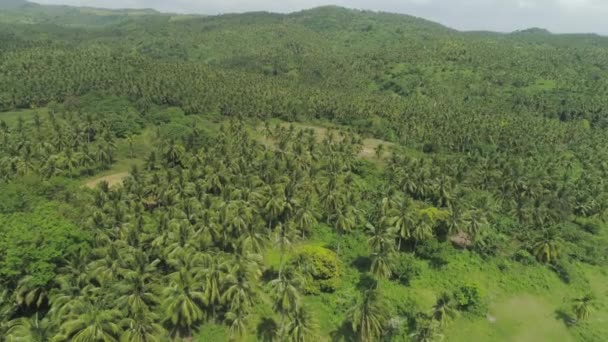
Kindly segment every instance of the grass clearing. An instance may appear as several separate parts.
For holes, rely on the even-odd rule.
[[[568,342],[574,340],[567,327],[556,318],[555,308],[552,304],[537,296],[526,294],[520,294],[506,299],[490,306],[488,316],[490,318],[473,318],[465,316],[459,318],[451,325],[446,335],[448,341],[502,341],[525,342],[558,341]]]
[[[36,109],[22,109],[11,111],[4,112],[0,112],[0,120],[5,121],[8,125],[13,126],[17,123],[19,117],[22,117],[27,124],[36,112],[38,113],[42,119],[46,119],[48,116],[48,108],[38,108]]]
[[[362,141],[362,148],[358,155],[360,158],[372,161],[378,161],[383,158],[390,156],[390,148],[394,146],[394,144],[383,140],[370,138],[364,138]],[[314,124],[295,123],[277,122],[271,122],[274,124],[279,123],[284,127],[294,126],[297,129],[312,129],[318,142],[320,142],[324,140],[330,132],[335,132],[337,137],[339,133],[344,132],[345,128],[341,127],[330,127]],[[273,142],[263,134],[264,128],[263,126],[259,125],[253,131],[255,138],[266,146],[273,146]],[[379,145],[384,145],[384,151],[382,154],[381,158],[378,158],[376,151]]]
[[[117,173],[106,176],[99,177],[89,181],[85,185],[90,188],[95,188],[100,182],[105,181],[110,185],[108,186],[113,187],[122,184],[123,179],[127,177],[129,174],[129,172],[119,172],[121,173]]]

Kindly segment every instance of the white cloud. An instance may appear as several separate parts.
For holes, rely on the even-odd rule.
[[[531,27],[543,27],[555,32],[594,32],[608,35],[608,23],[606,19],[608,12],[608,0],[37,0],[41,3],[60,3],[73,5],[118,8],[137,8],[148,7],[163,11],[213,14],[233,12],[263,11],[289,12],[324,5],[333,4],[347,7],[404,13],[419,16],[443,23],[454,28],[468,30],[486,30],[509,31]]]

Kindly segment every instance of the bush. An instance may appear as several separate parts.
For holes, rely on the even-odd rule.
[[[461,311],[472,313],[478,315],[484,315],[486,311],[486,306],[483,300],[478,286],[474,285],[463,285],[458,288],[453,292],[453,296],[457,304],[457,308]]]
[[[447,265],[449,260],[449,254],[452,250],[451,246],[447,244],[439,242],[435,239],[430,239],[419,243],[416,247],[416,255],[421,258],[429,261],[431,266],[436,267],[441,267]]]
[[[304,246],[297,251],[296,256],[293,263],[302,270],[307,280],[304,287],[304,292],[310,294],[317,294],[321,292],[333,292],[339,287],[340,279],[343,273],[343,266],[335,253],[328,249],[317,246]]]
[[[520,249],[512,256],[513,260],[514,260],[524,265],[532,265],[537,263],[536,259],[531,253],[524,249]]]
[[[24,276],[31,276],[30,284],[34,286],[44,286],[55,277],[55,270],[62,262],[65,256],[88,244],[89,236],[72,223],[63,218],[56,204],[49,202],[36,208],[32,213],[15,213],[7,215],[0,214],[0,278],[4,284],[13,285]]]
[[[493,231],[486,231],[486,232],[478,236],[474,245],[473,250],[480,255],[484,257],[494,257],[500,255],[505,249],[508,243],[508,240],[506,236],[497,232]]]
[[[564,283],[569,284],[583,282],[587,281],[585,277],[582,273],[580,269],[571,263],[563,259],[558,259],[551,265],[551,269],[555,272]]]
[[[403,285],[408,286],[412,280],[418,276],[422,273],[422,269],[420,265],[420,261],[411,255],[409,254],[399,254],[396,258],[394,267],[393,272],[393,278]]]
[[[599,235],[601,232],[603,224],[599,219],[591,218],[577,218],[575,222],[576,223],[585,231],[591,234],[595,235]]]

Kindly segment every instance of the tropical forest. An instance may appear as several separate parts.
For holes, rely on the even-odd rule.
[[[327,6],[286,14],[263,12],[216,15],[172,14],[145,9],[117,10],[37,4],[20,0],[0,0],[0,342],[284,341],[288,342],[465,341],[608,341],[608,37],[592,34],[554,34],[539,27],[504,33],[456,30],[413,16]]]

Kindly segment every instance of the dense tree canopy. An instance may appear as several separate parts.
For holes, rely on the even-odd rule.
[[[458,32],[424,20],[407,16],[327,7],[285,15],[262,13],[215,16],[171,16],[148,11],[115,11],[14,3],[0,14],[0,282],[0,341],[152,341],[188,339],[219,325],[233,340],[310,341],[323,337],[358,341],[401,340],[435,341],[459,314],[485,317],[488,307],[478,284],[448,284],[426,308],[407,307],[405,298],[392,298],[391,291],[407,291],[423,271],[439,270],[463,255],[483,260],[506,274],[511,263],[552,271],[575,290],[597,291],[575,266],[606,268],[608,261],[607,211],[608,201],[608,38],[589,35],[555,35],[534,29],[508,34]],[[590,295],[574,302],[576,322],[589,321],[597,301]],[[82,180],[119,170],[127,176],[117,184],[101,181],[86,189]],[[319,320],[324,309],[341,322]],[[316,122],[312,128],[287,122]]]

